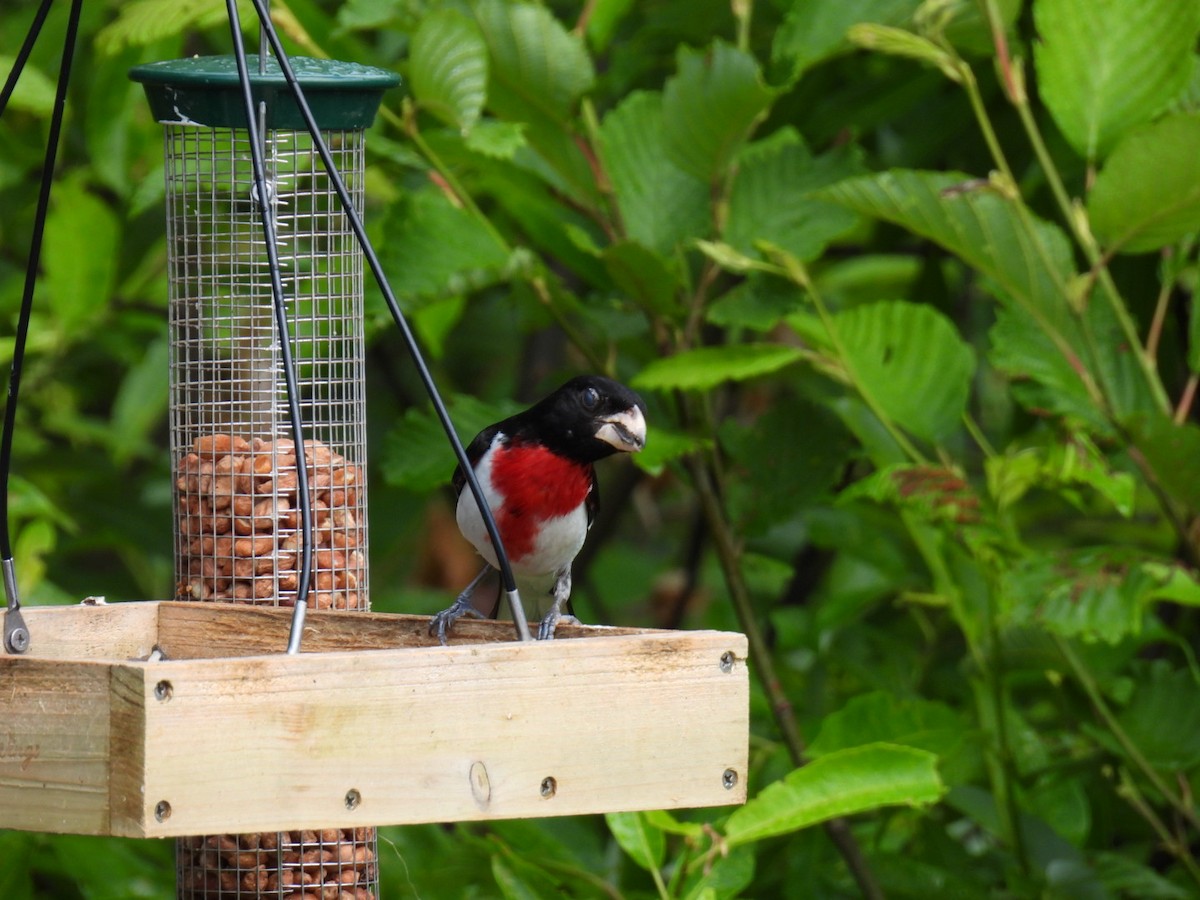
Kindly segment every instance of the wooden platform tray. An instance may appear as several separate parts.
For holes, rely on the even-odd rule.
[[[717,806],[745,802],[748,753],[748,681],[745,637],[739,634],[563,626],[554,642],[514,642],[511,623],[460,621],[447,648],[427,637],[428,618],[367,613],[308,613],[301,655],[284,655],[291,610],[210,603],[129,602],[110,605],[24,609],[32,646],[25,656],[0,656],[0,829],[148,837],[547,816],[641,809]],[[146,660],[157,645],[167,658]]]

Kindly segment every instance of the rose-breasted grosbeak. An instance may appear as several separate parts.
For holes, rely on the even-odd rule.
[[[617,452],[635,452],[643,449],[646,434],[645,405],[637,394],[613,380],[599,376],[582,376],[572,379],[532,407],[481,431],[465,450],[491,510],[523,598],[535,598],[529,614],[541,616],[538,639],[552,639],[557,624],[565,618],[564,609],[571,592],[571,564],[583,544],[597,509],[597,480],[593,463]],[[478,506],[459,466],[451,479],[458,496],[456,519],[461,531],[488,563],[450,607],[433,618],[429,629],[444,645],[447,630],[464,614],[482,616],[470,601],[473,591],[488,574],[496,570],[498,561]]]

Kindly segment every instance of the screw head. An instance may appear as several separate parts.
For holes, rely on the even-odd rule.
[[[735,654],[731,651],[725,651],[720,658],[720,668],[722,672],[728,673],[732,672],[736,659]]]
[[[358,790],[353,788],[348,790],[344,799],[345,805],[348,810],[354,810],[360,805],[362,797]]]
[[[171,817],[172,809],[170,803],[165,800],[161,800],[156,804],[154,812],[155,818],[160,823]]]
[[[154,686],[154,696],[156,700],[163,702],[170,700],[173,694],[173,686],[169,680],[161,680]]]
[[[16,654],[23,654],[28,649],[30,642],[29,632],[24,627],[17,627],[10,632],[6,637],[6,643],[8,652]]]
[[[557,784],[556,779],[552,776],[547,776],[542,781],[540,785],[540,795],[546,799],[552,798],[556,794],[557,788]]]
[[[722,785],[727,791],[732,789],[738,784],[738,773],[732,768],[724,770],[722,777]]]

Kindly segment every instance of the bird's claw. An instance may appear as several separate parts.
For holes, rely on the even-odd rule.
[[[441,645],[447,646],[447,632],[459,618],[465,615],[484,618],[483,614],[476,609],[465,596],[459,596],[452,606],[436,614],[432,619],[429,625],[428,632],[431,636],[436,636]]]
[[[557,609],[552,609],[541,621],[538,629],[537,640],[553,640],[557,626],[561,623],[574,624],[579,624],[579,619],[572,615],[565,615],[558,612]]]

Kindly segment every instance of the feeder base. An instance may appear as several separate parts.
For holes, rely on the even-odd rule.
[[[300,655],[285,655],[291,610],[216,603],[134,602],[111,605],[25,609],[32,647],[24,656],[0,656],[0,829],[152,837],[531,817],[744,803],[748,757],[748,681],[745,637],[737,633],[644,630],[563,625],[555,641],[516,643],[511,623],[460,621],[447,648],[428,637],[428,617],[310,611]],[[157,646],[166,659],[147,659]]]

